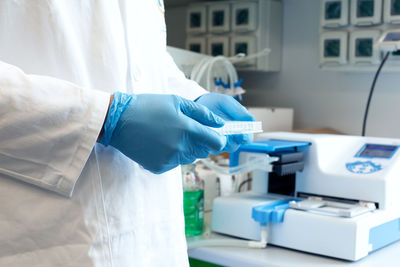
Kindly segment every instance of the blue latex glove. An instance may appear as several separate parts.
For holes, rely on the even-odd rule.
[[[215,93],[211,93],[200,96],[195,102],[201,104],[205,106],[215,114],[221,117],[226,120],[231,121],[255,121],[254,117],[237,101],[233,97],[221,94]],[[223,151],[228,152],[233,152],[237,150],[239,145],[248,144],[253,141],[253,134],[245,134],[243,135],[231,135],[227,136],[227,143],[223,150]]]
[[[109,144],[148,170],[154,173],[162,173],[182,164],[188,164],[199,158],[207,158],[211,152],[218,153],[226,146],[226,137],[217,133],[205,126],[222,127],[225,121],[214,114],[205,107],[194,102],[174,95],[141,94],[137,95],[124,94],[119,92],[114,94],[114,99],[111,105],[104,127],[104,132],[100,142],[105,145]]]

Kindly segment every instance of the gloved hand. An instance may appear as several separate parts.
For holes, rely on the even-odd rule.
[[[174,95],[141,94],[135,95],[124,94],[119,92],[114,94],[114,99],[111,105],[104,127],[104,134],[99,142],[105,145],[109,144],[148,170],[154,173],[162,173],[182,164],[188,164],[199,158],[207,158],[211,152],[216,153],[220,152],[226,145],[226,137],[205,126],[223,127],[224,120],[210,111],[205,107],[194,102]]]
[[[215,114],[219,116],[228,121],[255,121],[254,117],[237,101],[233,97],[221,94],[215,93],[208,93],[198,98],[195,102],[201,104],[205,106]],[[231,135],[227,136],[227,143],[223,150],[225,152],[233,152],[237,150],[240,145],[251,143],[253,139],[253,134],[243,134],[241,135]]]

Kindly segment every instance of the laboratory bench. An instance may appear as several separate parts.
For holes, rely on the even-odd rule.
[[[204,267],[218,266],[247,267],[266,267],[271,266],[276,267],[280,266],[285,267],[324,267],[337,266],[360,267],[370,267],[383,266],[387,267],[396,266],[400,266],[400,241],[377,251],[362,259],[356,262],[347,261],[311,254],[270,245],[264,249],[260,249],[225,247],[208,247],[194,248],[187,251],[191,260],[191,267],[195,267],[199,266]],[[199,237],[200,239],[209,238],[232,238],[213,233],[208,237]],[[194,239],[188,238],[188,244]]]

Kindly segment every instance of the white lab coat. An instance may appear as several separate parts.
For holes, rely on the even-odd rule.
[[[66,1],[46,0],[1,0],[0,5],[0,266],[128,266],[184,266],[188,265],[185,241],[180,170],[176,169],[161,175],[154,175],[145,170],[113,148],[95,144],[107,111],[110,93],[117,91],[143,93],[176,94],[193,100],[206,91],[194,83],[185,79],[166,51],[166,33],[162,0],[70,0]]]

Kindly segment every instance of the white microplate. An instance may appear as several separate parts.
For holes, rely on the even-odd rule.
[[[263,132],[262,127],[262,122],[260,121],[226,121],[224,126],[220,128],[215,128],[209,127],[213,130],[214,130],[223,135],[224,135],[247,134]]]

